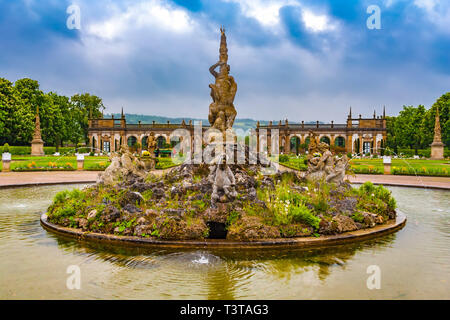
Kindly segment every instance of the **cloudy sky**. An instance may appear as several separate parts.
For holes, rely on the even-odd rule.
[[[239,86],[235,102],[239,118],[305,120],[344,121],[350,105],[354,114],[372,115],[375,108],[379,114],[385,104],[388,114],[396,114],[404,104],[429,106],[442,94],[450,90],[450,0],[157,0],[127,1],[93,0],[0,0],[0,76],[13,81],[26,76],[40,81],[42,90],[68,95],[86,91],[102,97],[108,112],[119,112],[122,105],[126,112],[169,116],[206,118],[210,101],[208,84],[214,80],[207,69],[218,60],[219,26],[225,25],[227,32],[231,71]],[[381,10],[381,30],[368,30],[366,22],[370,15],[366,12],[369,5],[377,5]],[[66,11],[70,4],[79,5],[81,29],[68,29],[66,23],[69,16]]]

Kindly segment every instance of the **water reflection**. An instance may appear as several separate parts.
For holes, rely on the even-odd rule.
[[[364,242],[323,248],[306,249],[294,248],[285,250],[275,249],[256,250],[252,249],[213,249],[203,250],[184,248],[151,248],[119,246],[97,242],[78,241],[68,238],[51,235],[61,250],[113,264],[118,269],[121,277],[129,278],[129,270],[145,270],[157,273],[157,279],[153,279],[152,286],[156,285],[155,281],[162,286],[174,285],[178,291],[185,291],[188,298],[190,289],[196,287],[200,290],[201,296],[210,299],[234,299],[245,298],[251,294],[254,283],[263,274],[273,279],[272,281],[258,283],[262,290],[271,291],[271,287],[279,281],[289,281],[294,277],[303,275],[303,282],[309,282],[312,286],[315,278],[324,284],[328,276],[335,270],[346,270],[347,264],[358,252],[370,250],[379,254],[390,247],[395,240],[397,234],[392,234],[381,238]],[[117,284],[123,285],[123,278]]]
[[[47,232],[39,226],[39,215],[46,209],[55,193],[68,186],[49,186],[37,188],[0,189],[0,252],[4,258],[0,263],[0,298],[66,298],[73,299],[124,298],[169,299],[311,299],[332,298],[336,299],[385,298],[400,299],[427,298],[448,299],[450,271],[449,235],[450,199],[445,191],[397,188],[391,188],[402,211],[408,214],[408,225],[397,233],[368,241],[325,248],[304,249],[298,248],[282,249],[176,249],[156,247],[151,248],[118,246],[105,243],[79,241]],[[367,277],[366,268],[373,264],[379,265],[383,273],[382,290],[370,291],[365,285]],[[66,268],[72,264],[79,265],[82,271],[82,290],[67,290],[65,283],[67,277]]]

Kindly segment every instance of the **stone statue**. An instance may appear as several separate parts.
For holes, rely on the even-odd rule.
[[[111,154],[110,158],[111,164],[106,168],[104,172],[99,174],[97,179],[97,183],[102,183],[106,185],[111,185],[116,183],[126,178],[131,176],[140,177],[146,176],[145,163],[133,155],[129,150],[127,146],[122,145],[118,153]]]
[[[33,139],[31,143],[31,155],[34,156],[43,156],[44,154],[44,148],[43,150],[44,142],[41,136],[40,122],[39,111],[39,106],[37,106],[35,120],[35,131],[34,129]]]
[[[444,150],[445,144],[442,142],[441,137],[441,130],[439,116],[439,111],[437,107],[436,109],[436,115],[435,119],[434,136],[433,142],[431,145],[431,159],[436,160],[440,160],[444,159]]]
[[[222,155],[215,166],[210,166],[210,174],[208,178],[213,185],[213,190],[211,196],[211,203],[212,207],[216,207],[216,203],[221,202],[228,202],[234,200],[237,195],[235,188],[236,181],[234,176],[230,168],[226,163],[226,159],[225,155]]]
[[[325,181],[329,183],[333,183],[340,184],[344,181],[345,173],[349,166],[347,156],[344,156],[338,159],[335,164],[335,159],[329,148],[329,145],[323,142],[319,142],[316,134],[310,130],[310,142],[308,150],[308,155],[307,159],[308,163],[308,167],[305,177],[310,181]]]
[[[215,83],[208,86],[211,88],[211,96],[213,101],[210,105],[208,119],[212,127],[221,131],[224,132],[232,127],[237,113],[233,104],[233,103],[237,89],[237,85],[233,77],[229,75],[230,67],[227,63],[228,59],[228,53],[225,33],[225,29],[221,28],[221,40],[219,54],[220,52],[219,60],[217,63],[210,67],[209,71],[215,78]],[[218,66],[219,68],[219,72],[215,71]]]
[[[155,155],[154,153],[157,145],[156,138],[155,140],[154,134],[155,133],[151,132],[148,138],[148,150],[149,152],[151,157],[154,157]]]
[[[319,152],[318,148],[318,144],[319,144],[317,135],[311,130],[309,130],[309,134],[310,140],[308,147],[308,157],[312,156],[314,153]]]
[[[345,177],[346,172],[349,167],[348,159],[346,155],[342,156],[344,157],[339,158],[336,162],[334,169],[331,173],[327,175],[326,180],[329,183],[334,183],[338,184],[343,182]]]

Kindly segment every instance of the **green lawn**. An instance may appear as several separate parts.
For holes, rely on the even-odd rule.
[[[288,161],[282,161],[281,162],[282,158],[280,160],[280,164],[289,168],[302,171],[306,171],[307,170],[307,166],[305,163],[306,156],[299,156],[289,155],[288,157]]]

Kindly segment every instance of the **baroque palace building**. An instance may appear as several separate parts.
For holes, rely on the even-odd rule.
[[[278,129],[279,135],[279,144],[282,153],[298,153],[301,145],[309,144],[310,129],[323,141],[345,152],[380,154],[381,148],[385,147],[386,135],[386,120],[384,108],[382,116],[376,116],[375,111],[372,118],[352,117],[351,108],[345,124],[335,124],[333,120],[330,124],[314,123],[291,123],[287,120],[275,124],[271,121],[266,125],[260,125],[258,121],[255,132],[259,136],[265,128],[267,136],[267,141],[270,141],[271,130]],[[179,124],[166,123],[136,124],[127,124],[123,111],[119,119],[112,118],[105,118],[89,119],[89,126],[88,133],[90,145],[96,149],[106,152],[118,151],[121,145],[132,146],[138,144],[146,149],[149,134],[154,133],[159,149],[170,143],[170,137],[172,132],[177,129],[187,129],[193,138],[194,126],[190,120],[187,124],[184,120]],[[202,125],[202,130],[206,131],[211,127]]]

